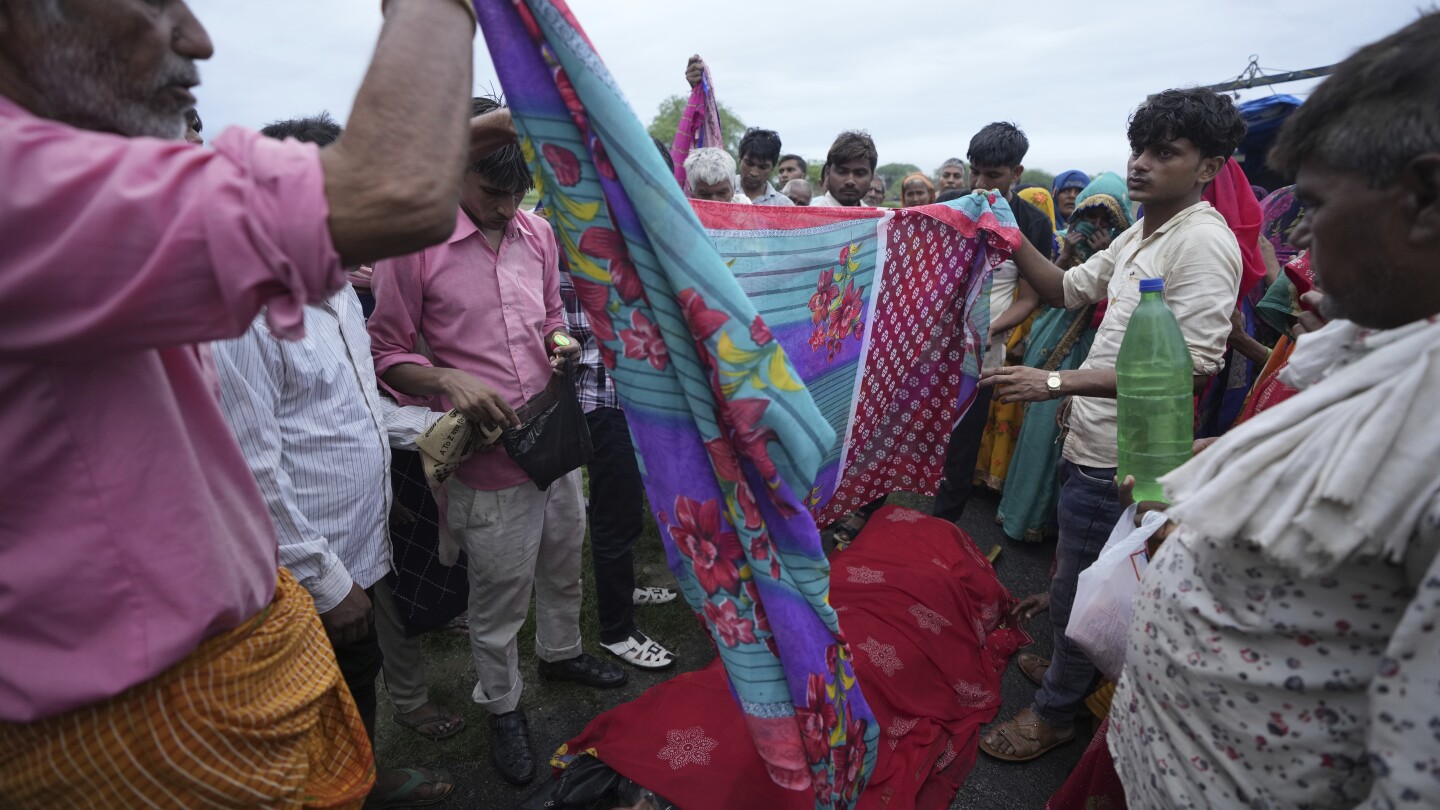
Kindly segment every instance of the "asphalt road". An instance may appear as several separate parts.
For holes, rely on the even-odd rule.
[[[474,677],[469,658],[467,637],[431,633],[425,639],[431,699],[460,713],[468,721],[466,730],[452,739],[435,744],[399,727],[390,719],[393,712],[382,691],[376,744],[382,767],[444,767],[457,784],[454,794],[437,808],[513,808],[535,787],[515,788],[502,781],[489,762],[488,722],[469,699]],[[666,605],[642,608],[638,618],[642,627],[665,626],[664,640],[681,662],[669,673],[646,674],[631,670],[630,682],[619,690],[599,691],[539,680],[528,643],[521,641],[521,670],[526,684],[522,705],[527,712],[537,752],[551,752],[579,731],[598,713],[635,697],[676,672],[703,667],[711,655],[710,643],[680,600]],[[974,769],[951,806],[953,810],[990,809],[1039,810],[1070,773],[1091,737],[1088,721],[1081,720],[1076,740],[1031,763],[1018,764],[995,761],[980,752]],[[994,523],[995,498],[979,494],[961,524],[984,551],[999,543],[1004,548],[995,565],[999,577],[1017,598],[1046,589],[1054,544],[1034,545],[1009,542]],[[997,720],[1004,720],[1030,702],[1036,688],[1011,664],[1002,683],[1003,706]],[[1040,614],[1028,628],[1037,641],[1031,650],[1047,656],[1052,646],[1049,614]],[[665,584],[671,577],[656,555],[642,562],[641,584]],[[926,509],[928,500],[900,494],[894,500]],[[534,638],[531,624],[521,630],[520,639]],[[584,636],[593,642],[595,635],[586,627]],[[587,581],[587,593],[593,594],[593,586]]]

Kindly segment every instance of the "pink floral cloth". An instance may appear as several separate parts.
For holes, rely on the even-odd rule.
[[[707,147],[724,147],[723,132],[712,81],[707,68],[701,82],[694,87],[678,123],[676,136],[670,150],[671,159],[674,164],[674,174],[681,187],[685,189],[687,177],[683,164],[692,149]]]

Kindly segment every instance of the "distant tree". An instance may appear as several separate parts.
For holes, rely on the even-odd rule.
[[[908,174],[921,171],[919,167],[909,163],[889,163],[879,165],[874,172],[885,179],[886,185],[886,200],[899,201],[901,197],[900,180]]]
[[[1038,186],[1042,187],[1048,190],[1052,187],[1055,176],[1052,174],[1042,169],[1027,168],[1023,173],[1021,180],[1022,184]]]
[[[648,128],[649,134],[668,147],[673,143],[678,127],[679,120],[685,109],[688,97],[674,95],[661,102],[657,113]],[[724,138],[723,147],[733,155],[738,155],[738,144],[746,128],[744,121],[722,102],[718,102],[718,106]]]

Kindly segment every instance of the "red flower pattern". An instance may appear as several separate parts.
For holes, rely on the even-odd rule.
[[[770,401],[756,398],[740,398],[725,403],[726,414],[730,425],[734,430],[736,448],[742,456],[752,462],[765,480],[772,481],[777,478],[778,472],[769,454],[767,443],[777,438],[774,431],[760,422]]]
[[[680,495],[675,500],[674,515],[675,523],[669,527],[672,539],[679,551],[691,560],[698,583],[707,594],[713,595],[722,591],[738,593],[740,585],[739,567],[744,564],[744,555],[735,532],[722,531],[718,501],[709,500],[702,503]]]
[[[611,180],[617,180],[616,173],[603,144],[598,138],[592,138],[592,152],[595,164],[600,175],[605,178]]]
[[[754,631],[754,622],[739,615],[736,604],[731,599],[724,599],[718,604],[708,601],[704,607],[706,617],[720,637],[721,643],[728,647],[734,647],[741,643],[753,643],[757,641]]]
[[[812,322],[817,324],[828,318],[831,306],[840,293],[840,288],[834,281],[834,271],[827,269],[822,272],[817,283],[817,292],[810,298],[809,307],[812,312]]]
[[[612,283],[623,300],[628,303],[632,303],[644,297],[644,290],[635,268],[629,257],[625,255],[612,258],[609,262],[609,271],[611,275]]]
[[[861,290],[856,287],[853,280],[847,282],[842,296],[839,311],[839,319],[842,324],[848,325],[856,321],[861,317],[863,305],[862,294]],[[842,336],[848,329],[841,332]]]
[[[668,352],[658,327],[639,310],[634,310],[631,319],[632,329],[621,330],[620,337],[624,345],[624,353],[627,358],[648,361],[655,370],[664,370],[668,363]]]
[[[808,675],[806,702],[804,707],[796,706],[796,714],[800,724],[802,739],[808,758],[812,761],[824,760],[829,749],[829,737],[838,722],[835,706],[827,700],[825,678],[819,673],[812,672]]]
[[[624,240],[620,233],[613,229],[597,226],[587,227],[581,235],[579,242],[579,249],[586,254],[601,259],[609,260],[626,255],[626,250]]]
[[[553,174],[557,182],[561,185],[567,187],[575,186],[581,180],[581,167],[578,159],[575,154],[568,149],[551,143],[545,143],[542,147],[542,153],[552,169]]]
[[[575,124],[583,131],[588,130],[588,119],[584,113],[584,109],[572,84],[563,69],[556,67],[553,71],[557,88]]]
[[[608,309],[609,292],[604,286],[572,274],[572,285],[578,298],[585,310],[591,325],[592,332],[600,341],[613,340],[616,336]]]
[[[741,481],[737,484],[736,495],[737,503],[744,518],[744,528],[751,531],[759,529],[762,525],[762,516],[759,510],[758,504],[747,481]]]
[[[753,341],[759,346],[764,346],[773,340],[773,335],[768,327],[761,319],[758,314],[753,321],[750,328],[750,333]]]
[[[702,296],[693,289],[687,289],[680,292],[679,297],[687,323],[697,340],[707,340],[723,327],[729,319],[724,313],[708,308]]]
[[[863,288],[857,286],[846,268],[851,246],[846,246],[840,253],[841,276],[845,285],[842,291],[833,268],[821,271],[816,290],[809,302],[814,328],[808,342],[813,351],[826,350],[829,362],[843,349],[843,340],[853,334],[858,340],[863,330]]]
[[[741,472],[738,460],[731,445],[723,438],[716,438],[706,442],[705,447],[719,478],[725,482],[737,483],[741,481]]]

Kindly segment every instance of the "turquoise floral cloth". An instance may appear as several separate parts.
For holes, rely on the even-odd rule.
[[[906,235],[917,256],[930,255],[925,297],[928,323],[961,323],[975,287],[1019,239],[1007,208],[980,197],[899,223],[871,209],[859,226],[853,212],[836,212],[834,238],[859,248],[825,258],[832,283],[822,284],[824,267],[786,267],[797,283],[819,291],[823,305],[811,309],[812,293],[776,297],[775,309],[742,286],[744,276],[766,272],[759,263],[737,277],[738,256],[723,257],[568,8],[557,0],[475,0],[481,25],[547,213],[630,425],[650,501],[682,592],[712,633],[752,739],[774,781],[789,788],[813,791],[817,807],[853,807],[873,767],[879,730],[854,677],[851,649],[828,599],[829,571],[813,513],[828,504],[821,472],[829,468],[833,496],[843,448],[876,457],[868,442],[840,441],[856,420],[837,416],[841,398],[814,390],[816,354],[827,357],[819,370],[860,390],[868,322],[888,263],[875,260],[876,247]],[[957,413],[974,379],[956,371],[948,415]],[[949,356],[962,358],[975,336],[955,326],[944,344],[961,343]],[[774,228],[766,250],[772,257],[786,251],[786,229]]]

